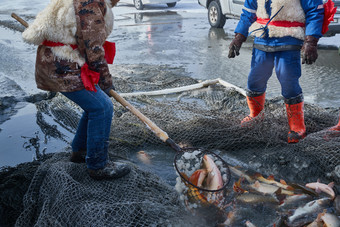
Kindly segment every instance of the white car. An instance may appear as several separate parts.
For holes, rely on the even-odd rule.
[[[133,0],[134,5],[137,10],[143,10],[145,4],[167,4],[168,7],[175,7],[173,6],[177,5],[175,4],[181,0]]]
[[[208,19],[211,26],[217,28],[221,28],[225,25],[226,19],[239,19],[242,12],[242,10],[245,0],[198,0],[198,3],[202,6],[208,9]],[[324,36],[332,36],[340,32],[340,0],[333,0],[335,7],[338,7],[337,11],[334,17],[334,21],[330,23],[329,27],[329,31]]]

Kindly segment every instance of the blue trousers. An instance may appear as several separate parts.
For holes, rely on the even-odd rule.
[[[289,99],[297,96],[301,94],[302,90],[299,84],[299,79],[301,76],[301,68],[300,51],[298,50],[285,51],[273,52],[265,52],[254,48],[252,55],[251,69],[248,78],[248,89],[252,92],[257,92],[261,93],[266,91],[268,81],[272,74],[273,69],[275,66],[275,70],[278,79],[281,85],[281,93],[284,98]]]
[[[72,92],[62,92],[62,94],[80,106],[84,111],[79,122],[75,136],[72,143],[72,148],[73,152],[77,152],[81,150],[87,150],[86,161],[87,167],[90,169],[99,169],[104,168],[107,162],[107,158],[109,139],[111,125],[113,114],[113,103],[106,93],[101,90],[99,86],[96,86],[97,92],[83,90]]]

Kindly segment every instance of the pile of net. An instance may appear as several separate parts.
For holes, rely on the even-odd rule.
[[[245,97],[233,88],[227,88],[218,84],[206,88],[169,95],[126,97],[126,99],[161,128],[168,133],[171,138],[183,147],[197,147],[210,150],[219,155],[232,166],[240,166],[245,169],[284,179],[289,182],[302,183],[312,182],[318,179],[329,182],[334,181],[337,188],[340,183],[340,135],[324,130],[335,125],[338,119],[338,109],[326,109],[305,103],[305,119],[308,136],[297,144],[287,144],[288,126],[284,103],[281,97],[266,100],[264,117],[256,120],[256,124],[246,127],[240,127],[240,120],[249,113]],[[1,198],[2,207],[8,207],[7,212],[17,210],[16,218],[8,221],[20,226],[163,226],[171,225],[188,226],[203,226],[216,225],[211,220],[205,221],[192,214],[172,185],[153,173],[135,165],[129,159],[131,152],[137,152],[145,148],[155,146],[166,146],[141,122],[132,114],[118,103],[113,100],[115,108],[115,114],[112,124],[109,152],[110,156],[128,163],[133,167],[128,177],[113,181],[93,181],[87,176],[85,164],[77,164],[69,162],[68,153],[60,152],[38,165],[21,204],[16,200],[16,209],[6,197]],[[157,90],[193,84],[199,82],[186,76],[185,71],[177,68],[145,66],[122,66],[115,66],[113,74],[116,90],[122,93]],[[67,100],[60,94],[52,99],[37,103],[38,112],[37,119],[38,124],[44,125],[46,136],[65,139],[53,125],[49,126],[42,116],[47,115],[52,116],[58,124],[71,132],[75,132],[81,111],[75,104]],[[1,185],[7,191],[6,185],[15,174],[7,171],[7,181],[2,180]],[[0,210],[2,214],[7,214],[5,210]]]

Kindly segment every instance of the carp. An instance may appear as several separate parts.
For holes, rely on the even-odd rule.
[[[256,183],[250,185],[250,187],[261,193],[266,195],[267,194],[273,194],[278,192],[279,190],[280,194],[293,195],[294,195],[294,192],[292,191],[286,190],[274,185],[267,184],[263,183],[260,183],[258,180],[254,182]]]
[[[288,216],[288,221],[290,224],[299,219],[307,216],[311,214],[317,213],[323,211],[323,209],[329,206],[331,201],[329,198],[321,198],[323,199],[314,200],[310,202],[308,202],[305,206],[297,208],[294,212],[294,214],[289,217]]]
[[[203,183],[204,188],[210,190],[217,190],[223,187],[223,182],[221,173],[219,169],[215,163],[209,155],[204,155],[203,158],[203,168],[207,171],[207,175],[205,180]]]
[[[319,193],[323,192],[331,196],[332,199],[336,198],[335,197],[335,193],[333,189],[334,185],[334,182],[329,183],[328,185],[319,182],[321,181],[318,178],[317,182],[309,183],[308,182],[305,186],[307,187],[315,190],[315,192]]]
[[[276,185],[278,187],[288,190],[294,191],[294,189],[293,187],[288,185],[285,181],[281,179],[280,182],[275,181],[274,177],[275,176],[271,175],[267,178],[264,178],[260,173],[256,173],[254,176],[256,179],[264,183],[272,185]]]

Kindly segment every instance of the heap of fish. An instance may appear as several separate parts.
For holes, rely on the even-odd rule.
[[[337,196],[334,189],[334,183],[324,184],[319,181],[305,184],[306,185],[294,184],[287,184],[284,180],[276,181],[272,175],[267,178],[258,173],[251,176],[247,174],[239,169],[234,167],[230,167],[232,174],[240,179],[233,183],[234,198],[233,201],[234,210],[229,212],[226,221],[219,226],[232,226],[237,212],[237,204],[258,204],[260,203],[274,207],[278,218],[268,225],[276,227],[284,226],[293,227],[321,227],[325,226],[340,227],[340,207],[339,209],[340,195]],[[244,220],[244,226],[252,227],[255,226],[250,220]]]
[[[310,183],[304,185],[292,183],[288,184],[282,179],[278,181],[272,175],[266,178],[258,173],[250,175],[235,167],[229,166],[230,171],[236,179],[232,190],[226,199],[222,197],[226,195],[214,191],[223,188],[223,182],[221,174],[218,167],[209,155],[204,155],[200,168],[192,173],[189,178],[184,172],[182,176],[186,179],[185,184],[186,188],[185,193],[188,199],[184,202],[194,204],[194,208],[216,206],[219,210],[224,209],[224,222],[217,225],[220,226],[240,226],[257,227],[252,223],[256,223],[262,217],[256,217],[252,220],[244,214],[240,219],[239,211],[238,207],[245,206],[250,210],[252,206],[260,204],[270,207],[275,214],[275,219],[270,223],[260,226],[287,227],[340,227],[340,196],[335,194],[334,183],[324,184],[319,181]],[[227,201],[231,201],[225,206],[218,206]],[[228,212],[227,206],[232,207]]]

